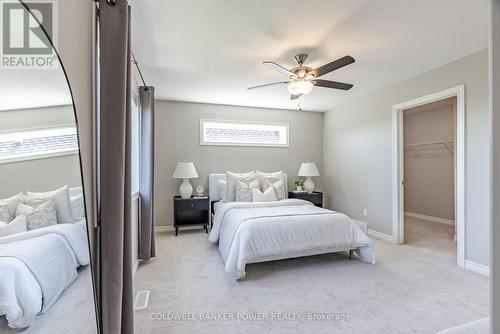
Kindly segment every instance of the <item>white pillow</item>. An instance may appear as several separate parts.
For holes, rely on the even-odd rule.
[[[235,184],[236,186],[236,202],[252,202],[253,197],[252,193],[252,189],[259,189],[259,183],[257,179],[254,179],[254,180],[248,183],[238,180],[237,179]]]
[[[224,180],[218,180],[217,184],[219,195],[220,193],[220,199],[222,202],[226,202],[227,201],[226,188],[226,181]]]
[[[0,221],[2,222],[9,223],[11,220],[11,215],[8,204],[0,204]]]
[[[75,220],[76,221],[80,220],[80,219],[85,217],[85,212],[84,199],[83,194],[78,194],[80,195],[72,196],[70,197],[72,213]]]
[[[282,179],[278,181],[273,183],[272,183],[268,180],[264,180],[263,190],[265,191],[270,188],[273,188],[277,199],[278,201],[281,200],[286,199],[285,187],[284,180]]]
[[[35,208],[25,204],[19,204],[16,213],[17,217],[24,214],[26,217],[26,228],[28,231],[48,226],[57,224],[57,218],[55,205],[53,200],[51,199]]]
[[[253,188],[252,191],[252,196],[253,202],[268,202],[275,201],[277,200],[273,187],[269,188],[263,192],[262,192],[258,189]]]
[[[47,201],[48,199],[52,199],[54,203],[56,209],[57,219],[57,223],[73,223],[74,221],[72,214],[70,197],[69,193],[69,189],[67,185],[53,191],[42,193],[28,192],[27,194],[25,203],[29,205],[42,201]]]
[[[25,196],[22,192],[18,194],[8,198],[2,199],[0,199],[0,204],[7,204],[9,207],[10,215],[10,219],[9,221],[13,219],[15,216],[16,209],[19,203],[24,203],[25,199]]]
[[[6,223],[2,221],[0,221],[0,237],[2,237],[18,233],[25,232],[27,231],[27,224],[26,215],[23,214],[18,216],[9,223]]]
[[[283,171],[268,173],[257,170],[255,173],[256,173],[256,176],[262,184],[265,179],[270,179],[271,182],[280,180],[284,178],[284,174]]]
[[[245,173],[235,173],[227,170],[226,175],[226,201],[229,202],[234,202],[236,197],[235,190],[235,181],[238,180],[244,180],[249,182],[253,181],[254,178],[255,180],[255,172],[253,171]]]
[[[80,185],[80,187],[77,187],[69,188],[69,193],[70,197],[78,196],[79,195],[83,194],[83,189]]]

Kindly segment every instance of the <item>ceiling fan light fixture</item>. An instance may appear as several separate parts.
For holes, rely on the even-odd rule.
[[[309,93],[313,90],[314,86],[314,85],[311,81],[303,80],[299,80],[297,81],[291,82],[288,86],[288,90],[292,95],[296,95],[300,96],[301,95],[305,95]]]

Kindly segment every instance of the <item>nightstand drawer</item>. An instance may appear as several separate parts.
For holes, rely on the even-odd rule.
[[[323,193],[314,191],[316,192],[310,193],[301,193],[289,192],[289,198],[295,198],[304,200],[309,201],[315,205],[319,207],[322,207],[323,203]]]
[[[175,203],[175,208],[182,211],[189,210],[208,210],[209,204],[208,200],[200,199],[195,199],[177,200],[176,198]]]

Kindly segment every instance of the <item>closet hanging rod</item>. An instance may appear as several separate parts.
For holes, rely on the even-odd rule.
[[[455,142],[453,141],[438,141],[434,142],[429,142],[419,143],[409,144],[405,144],[404,147],[417,147],[426,146],[441,145],[452,144]]]

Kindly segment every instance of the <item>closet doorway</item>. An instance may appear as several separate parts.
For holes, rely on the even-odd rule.
[[[394,215],[393,234],[395,243],[405,243],[440,251],[447,256],[456,256],[458,266],[464,267],[464,243],[465,238],[464,207],[464,86],[453,88],[393,106],[394,156]]]
[[[404,174],[404,237],[405,243],[410,243],[418,247],[432,248],[443,252],[455,254],[456,249],[454,245],[455,235],[454,170],[455,122],[456,96],[411,108],[403,111]]]

